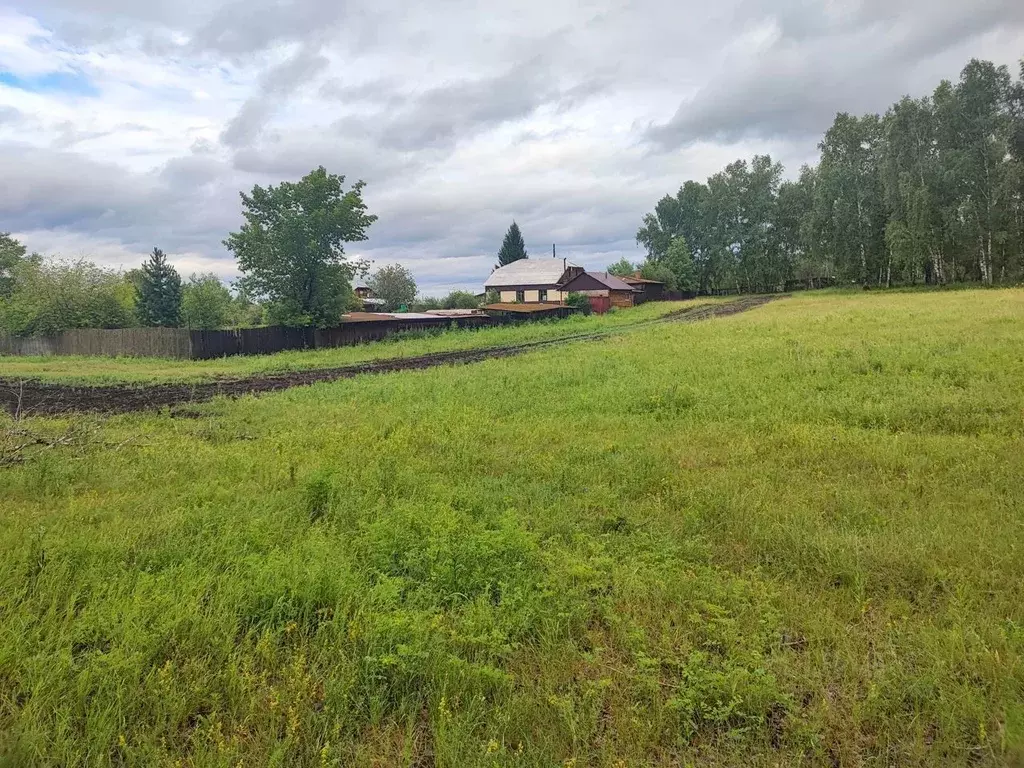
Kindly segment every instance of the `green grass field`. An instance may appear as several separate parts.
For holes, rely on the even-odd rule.
[[[613,332],[646,323],[688,306],[724,301],[718,298],[703,298],[696,302],[657,302],[600,316],[575,316],[562,320],[545,321],[475,330],[455,330],[426,334],[400,334],[384,341],[355,346],[321,350],[284,352],[271,355],[226,357],[210,360],[185,361],[154,358],[52,357],[22,357],[0,356],[0,378],[20,377],[49,381],[99,385],[122,382],[143,384],[165,382],[188,382],[335,367],[378,360],[495,346],[505,346],[599,332]]]
[[[1024,762],[1024,290],[916,294],[800,295],[739,315],[698,324],[649,326],[596,343],[566,346],[468,366],[359,378],[196,407],[198,419],[162,414],[27,420],[9,428],[68,438],[56,447],[26,447],[24,463],[0,469],[0,758],[7,765],[370,766],[1002,766]]]

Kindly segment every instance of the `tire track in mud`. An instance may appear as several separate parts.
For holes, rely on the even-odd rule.
[[[634,329],[670,322],[694,322],[741,313],[763,305],[782,296],[755,296],[719,304],[705,304],[686,308],[657,319],[619,329],[506,346],[428,354],[420,356],[379,360],[345,366],[188,383],[167,383],[143,385],[115,385],[93,386],[60,384],[28,379],[0,378],[0,406],[9,412],[24,415],[55,415],[78,412],[120,413],[158,409],[167,406],[207,401],[221,395],[231,397],[269,392],[363,375],[423,369],[443,365],[465,364],[513,356],[538,349],[582,341],[602,340]]]

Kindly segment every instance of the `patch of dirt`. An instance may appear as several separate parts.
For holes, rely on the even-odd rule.
[[[220,379],[207,382],[136,385],[83,386],[38,381],[0,378],[0,406],[12,413],[23,415],[53,415],[72,412],[118,413],[151,410],[180,404],[207,401],[219,395],[231,397],[267,392],[364,375],[423,369],[443,365],[464,364],[517,355],[540,348],[580,341],[605,339],[616,332],[610,331],[508,346],[430,354],[421,356],[381,360],[340,367],[261,375],[235,379]],[[674,312],[650,323],[693,322],[745,312],[770,302],[780,296],[756,296],[719,304],[698,305]],[[187,411],[180,414],[186,418],[191,415]]]

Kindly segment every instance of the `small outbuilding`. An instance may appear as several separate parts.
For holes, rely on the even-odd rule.
[[[591,303],[595,312],[601,313],[611,307],[631,307],[635,305],[635,298],[638,291],[620,278],[605,272],[583,272],[565,283],[561,289],[566,293],[581,293],[591,299]]]
[[[635,276],[621,277],[622,281],[630,285],[636,292],[634,300],[635,304],[639,304],[649,301],[660,301],[664,299],[666,287],[663,282],[641,278],[638,272]]]

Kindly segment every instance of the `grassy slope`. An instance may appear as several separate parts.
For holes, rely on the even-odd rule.
[[[0,377],[18,377],[96,385],[120,382],[152,383],[166,381],[197,381],[223,377],[240,377],[288,371],[334,367],[380,359],[406,357],[441,352],[518,344],[581,334],[620,329],[648,321],[685,307],[722,299],[704,299],[693,302],[658,302],[602,316],[577,316],[566,319],[476,330],[457,330],[416,337],[401,335],[388,340],[356,346],[314,351],[296,351],[257,356],[240,356],[198,361],[185,361],[154,358],[54,357],[0,357]]]
[[[15,764],[346,765],[523,766],[770,765],[1002,765],[1024,756],[1023,450],[1024,291],[797,298],[734,317],[691,326],[658,326],[605,341],[457,368],[356,379],[206,406],[197,421],[137,415],[74,422],[98,446],[43,450],[26,464],[0,472],[0,755]],[[38,420],[29,427],[60,431],[72,422]]]

